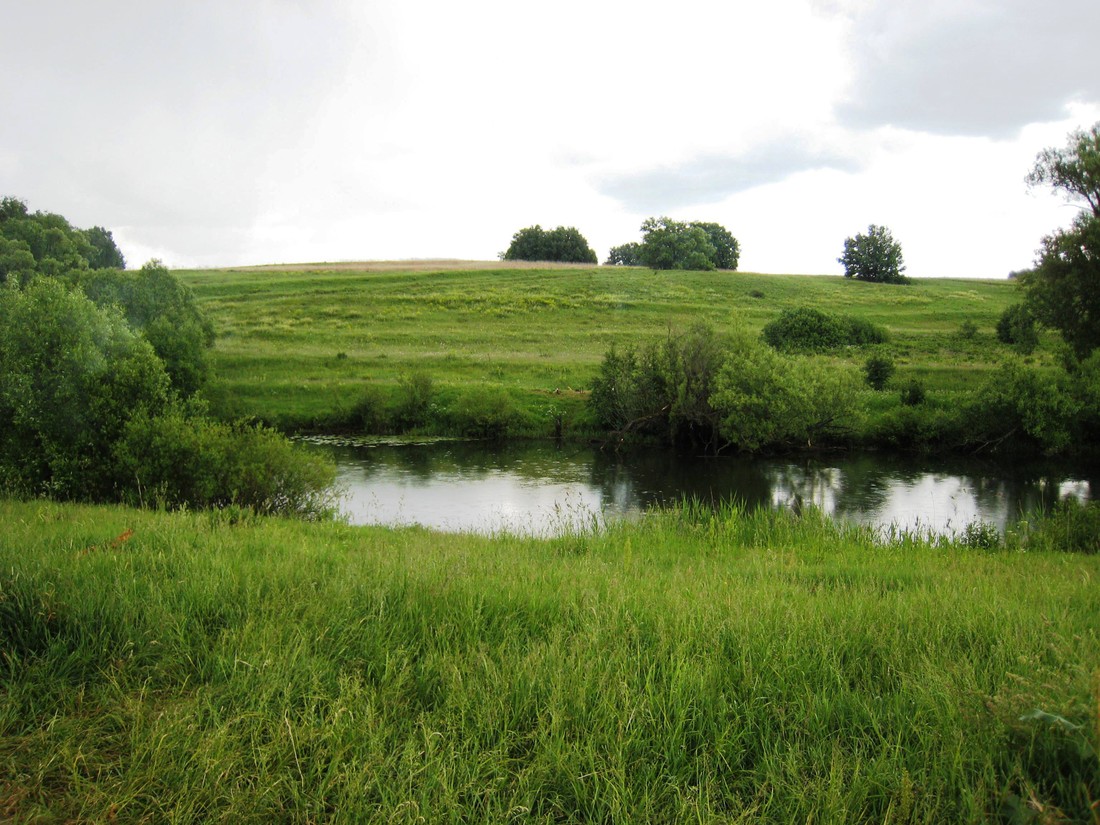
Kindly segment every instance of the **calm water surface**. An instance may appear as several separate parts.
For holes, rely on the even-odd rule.
[[[879,526],[950,533],[978,520],[1005,528],[1024,514],[1047,508],[1062,498],[1092,499],[1099,488],[1100,474],[1041,466],[1001,465],[975,460],[929,460],[876,453],[850,453],[763,459],[737,456],[714,458],[684,457],[660,449],[615,454],[577,445],[532,444],[491,446],[475,442],[447,442],[435,444],[359,446],[328,444],[338,463],[338,483],[344,491],[342,511],[352,524],[418,524],[440,530],[491,533],[504,530],[545,535],[620,518],[636,519],[648,508],[693,497],[708,501],[737,501],[747,506],[792,507],[815,506],[834,517]]]

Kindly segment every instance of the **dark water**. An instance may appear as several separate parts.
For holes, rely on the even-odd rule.
[[[648,508],[692,497],[708,501],[737,501],[747,506],[798,507],[812,505],[837,518],[885,527],[950,533],[978,520],[1004,529],[1021,517],[1070,496],[1089,501],[1100,488],[1098,473],[1037,465],[1002,465],[976,460],[931,460],[877,453],[850,453],[763,459],[737,456],[714,458],[683,457],[660,449],[616,454],[576,445],[526,444],[500,447],[474,442],[448,442],[428,445],[328,446],[338,462],[338,482],[344,490],[343,512],[353,524],[417,524],[449,531],[555,533],[616,518],[637,518]]]

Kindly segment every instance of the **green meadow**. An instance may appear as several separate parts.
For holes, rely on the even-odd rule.
[[[224,416],[253,416],[288,429],[347,427],[365,394],[391,397],[403,376],[427,376],[440,405],[445,407],[458,393],[480,388],[505,394],[521,413],[521,435],[548,435],[555,415],[564,417],[567,429],[585,431],[584,397],[608,347],[645,343],[705,321],[721,333],[742,329],[756,333],[783,310],[804,306],[872,321],[890,332],[887,350],[898,366],[896,381],[921,380],[933,397],[949,403],[953,394],[968,391],[1010,354],[1010,348],[997,342],[993,330],[1002,311],[1019,300],[1013,283],[919,278],[910,286],[883,285],[827,276],[764,275],[738,272],[681,272],[612,267],[430,269],[406,267],[389,271],[351,265],[293,271],[258,269],[179,272],[216,326],[214,409]],[[822,357],[823,366],[861,366],[869,354],[862,348]],[[1050,359],[1054,335],[1048,335],[1032,360]]]
[[[544,540],[232,517],[226,513],[167,513],[33,501],[0,506],[0,820],[28,823],[97,822],[874,823],[1097,822],[1100,793],[1097,717],[1100,688],[1100,556],[1051,552],[1035,545],[991,552],[906,535],[885,540],[805,514],[709,512],[687,506],[631,524]]]

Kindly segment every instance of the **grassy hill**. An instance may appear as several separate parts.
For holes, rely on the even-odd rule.
[[[742,328],[756,332],[785,309],[803,306],[855,316],[884,326],[892,336],[887,348],[898,364],[898,379],[920,378],[934,395],[966,390],[1010,352],[993,337],[999,313],[1017,300],[1016,286],[1006,281],[919,279],[909,286],[878,285],[829,276],[762,275],[749,273],[655,272],[643,269],[602,267],[522,267],[465,262],[311,265],[180,272],[217,328],[215,407],[225,414],[255,416],[291,429],[340,425],[370,387],[386,396],[404,375],[428,376],[442,404],[464,388],[491,387],[505,392],[523,411],[531,434],[550,430],[543,410],[553,405],[574,421],[583,420],[582,399],[608,346],[649,341],[703,321],[722,331]],[[867,351],[854,350],[822,358],[823,363],[863,364]],[[978,330],[971,338],[959,333],[967,321]]]

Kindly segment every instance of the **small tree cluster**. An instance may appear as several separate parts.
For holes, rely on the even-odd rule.
[[[771,446],[805,442],[835,428],[854,411],[854,380],[845,372],[824,373],[806,360],[786,357],[750,338],[723,339],[706,326],[698,326],[681,336],[674,336],[642,348],[611,349],[605,356],[588,402],[599,425],[622,436],[635,435],[665,436],[671,442],[705,447],[714,452],[728,445],[749,451]]]
[[[902,273],[906,270],[903,262],[901,246],[893,237],[886,227],[871,224],[868,228],[867,234],[858,234],[845,240],[843,255],[836,260],[844,265],[845,277],[880,283],[909,283]]]
[[[543,230],[539,224],[516,232],[508,249],[500,256],[502,260],[511,261],[515,260],[598,264],[598,258],[584,237],[576,228],[560,226],[552,230]]]
[[[0,284],[10,281],[24,285],[37,275],[60,277],[79,271],[111,267],[124,268],[125,260],[115,244],[111,232],[101,227],[93,227],[87,230],[76,229],[62,216],[42,211],[30,212],[23,201],[13,197],[4,197],[0,202]]]
[[[738,267],[740,247],[738,242],[726,228],[716,223],[704,222],[679,222],[666,217],[647,219],[642,225],[643,238],[641,243],[630,243],[612,248],[606,263],[612,265],[645,266],[653,269],[700,270],[704,271],[717,269],[734,270]]]
[[[257,510],[315,517],[328,512],[333,471],[328,461],[297,448],[279,434],[253,427],[230,427],[205,418],[197,395],[209,374],[206,357],[214,332],[184,285],[156,261],[136,273],[92,268],[95,239],[109,239],[109,233],[82,233],[58,215],[28,212],[21,200],[0,201],[0,262],[17,263],[5,271],[0,293],[0,490],[82,500],[117,500],[173,506],[242,506]]]

